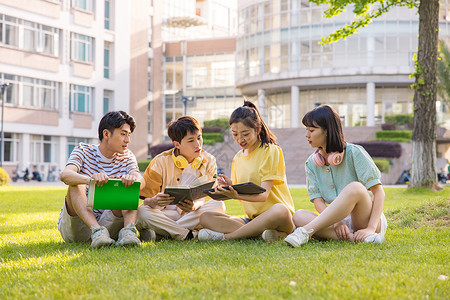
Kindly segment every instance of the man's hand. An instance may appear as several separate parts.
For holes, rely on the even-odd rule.
[[[137,177],[136,175],[132,173],[133,174],[128,174],[124,175],[121,177],[123,185],[126,187],[128,187],[132,185],[133,183],[137,181]]]
[[[106,183],[108,182],[109,178],[105,173],[97,173],[93,174],[91,178],[92,178],[97,186],[100,187]]]
[[[145,198],[143,202],[144,205],[147,205],[152,208],[156,208],[161,209],[165,207],[171,203],[174,199],[174,197],[169,195],[170,194],[165,194],[161,192],[151,198]]]
[[[353,236],[349,229],[347,225],[346,225],[341,221],[336,223],[333,226],[337,236],[339,240],[346,240],[351,241],[353,240]]]
[[[181,201],[177,203],[177,206],[183,211],[187,213],[192,211],[194,207],[194,202],[186,199],[186,200]]]

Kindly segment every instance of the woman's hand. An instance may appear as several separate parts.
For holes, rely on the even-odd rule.
[[[225,175],[221,174],[219,174],[217,179],[217,183],[220,187],[232,185],[232,181]]]
[[[343,240],[352,241],[353,239],[352,233],[350,231],[347,225],[341,221],[336,223],[333,226],[337,236],[339,240]]]
[[[375,231],[371,229],[367,228],[363,229],[361,229],[355,232],[354,235],[354,240],[357,242],[362,242],[369,236],[375,234]]]
[[[238,199],[238,192],[230,185],[229,185],[226,190],[224,187],[218,186],[215,188],[214,192],[211,192],[211,194],[216,195],[222,195],[228,197],[226,198],[234,199]]]

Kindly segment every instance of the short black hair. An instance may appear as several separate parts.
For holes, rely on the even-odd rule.
[[[182,116],[176,120],[169,123],[168,126],[168,134],[169,138],[173,141],[181,142],[182,139],[189,133],[193,134],[197,132],[202,132],[201,128],[198,122],[195,118],[188,116]]]
[[[119,128],[126,123],[130,126],[130,131],[133,132],[136,126],[136,123],[133,117],[123,111],[112,111],[105,114],[102,118],[99,124],[98,131],[98,137],[101,142],[103,138],[103,131],[106,129],[112,133],[117,128]]]
[[[302,122],[306,127],[312,127],[316,128],[320,127],[327,132],[326,147],[326,153],[337,152],[343,152],[345,144],[345,141],[340,118],[336,111],[331,107],[327,105],[321,105],[310,111],[303,117]]]

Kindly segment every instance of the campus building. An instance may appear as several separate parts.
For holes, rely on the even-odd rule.
[[[306,0],[237,0],[237,31],[226,38],[210,37],[206,34],[174,35],[162,41],[162,97],[153,103],[161,102],[162,132],[168,122],[183,114],[184,103],[188,114],[196,117],[201,121],[221,117],[228,117],[234,108],[242,104],[242,95],[256,102],[269,126],[273,128],[300,128],[300,116],[319,104],[330,104],[339,112],[344,126],[374,126],[382,124],[386,115],[413,113],[413,91],[410,87],[415,80],[409,76],[414,70],[414,57],[417,51],[419,18],[415,9],[395,8],[352,36],[332,44],[319,45],[321,38],[355,19],[350,8],[337,17],[328,19],[323,17],[326,5],[315,5]],[[196,21],[187,21],[195,17],[192,0],[191,7],[182,11],[170,10],[172,14],[166,23],[167,27],[171,19],[182,20],[184,15],[185,22],[178,22],[178,30],[192,32],[201,25],[202,16]],[[444,0],[440,2],[440,38],[450,44],[450,1]],[[437,106],[437,123],[450,129],[450,110],[439,100]],[[450,156],[448,145],[438,148],[438,156]],[[214,1],[195,1],[198,9],[200,4]]]
[[[45,178],[51,170],[55,176],[64,167],[70,153],[79,142],[98,143],[98,124],[103,114],[111,110],[125,110],[136,118],[138,124],[130,147],[139,159],[146,159],[148,142],[147,115],[148,100],[147,89],[147,68],[148,54],[148,17],[150,9],[147,0],[124,1],[108,0],[103,1],[85,0],[0,0],[0,83],[10,83],[4,94],[4,139],[3,166],[10,175],[16,169],[21,172],[36,165]]]

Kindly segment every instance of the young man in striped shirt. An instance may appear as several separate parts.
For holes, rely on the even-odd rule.
[[[128,148],[130,137],[136,126],[134,118],[123,111],[113,111],[104,115],[99,124],[98,130],[100,145],[92,145],[81,143],[73,150],[65,167],[61,174],[61,180],[69,186],[68,190],[58,223],[58,229],[66,242],[90,242],[93,248],[112,245],[116,243],[114,239],[118,238],[117,245],[129,246],[141,244],[136,234],[135,224],[137,216],[137,210],[93,210],[87,206],[87,189],[90,179],[95,180],[96,185],[100,186],[107,182],[109,178],[121,178],[124,185],[129,186],[141,179],[135,156]]]

